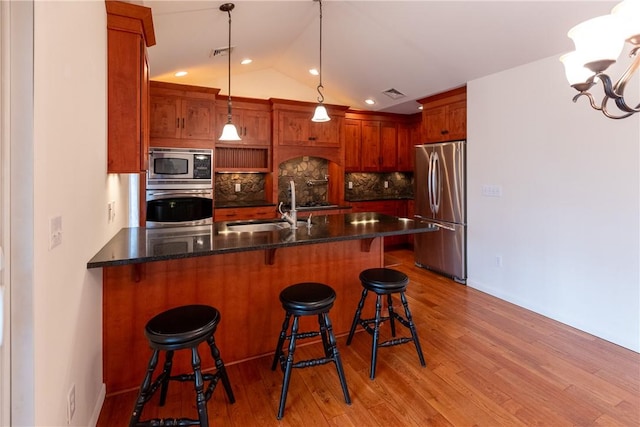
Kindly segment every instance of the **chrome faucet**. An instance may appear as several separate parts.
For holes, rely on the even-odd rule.
[[[280,202],[278,209],[281,215],[281,218],[289,223],[291,229],[297,229],[297,213],[295,199],[295,185],[293,180],[290,181],[291,201],[291,208],[289,212],[283,212],[282,209],[283,202]]]

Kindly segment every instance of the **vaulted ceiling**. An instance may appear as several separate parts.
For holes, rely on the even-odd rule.
[[[571,27],[586,19],[608,13],[617,1],[356,1],[323,0],[322,77],[326,102],[364,110],[387,111],[408,114],[417,112],[417,99],[462,85],[471,80],[574,49],[566,34]],[[310,74],[309,69],[319,67],[319,3],[311,0],[271,1],[248,1],[238,0],[232,13],[231,95],[258,98],[281,98],[316,102],[318,77]],[[223,1],[191,1],[143,0],[142,4],[152,9],[157,44],[148,50],[151,79],[219,88],[224,95],[228,92],[228,58],[225,54],[212,56],[211,51],[228,47],[228,14],[218,10]],[[405,96],[394,99],[382,93],[392,88]],[[184,69],[190,73],[180,79],[172,74]],[[254,60],[249,66],[239,64],[244,57]],[[363,102],[368,97],[377,103],[371,107]],[[558,73],[563,74],[562,65],[558,62]],[[518,87],[513,87],[513,94],[517,96]]]

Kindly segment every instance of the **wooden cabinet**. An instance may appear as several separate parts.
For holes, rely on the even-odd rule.
[[[397,142],[398,152],[397,171],[413,171],[415,166],[415,145],[422,143],[421,132],[420,112],[415,116],[410,118],[409,121],[403,122],[398,124],[398,131]]]
[[[314,110],[307,111],[282,111],[279,117],[280,140],[278,141],[279,145],[302,145],[324,147],[340,147],[340,132],[341,120],[333,116],[331,121],[318,123],[310,121]]]
[[[155,45],[155,38],[150,8],[114,1],[106,1],[107,18],[108,70],[108,158],[107,173],[138,173],[147,170],[147,150],[149,142],[148,126],[149,83],[146,47]]]
[[[344,168],[346,172],[356,171],[360,171],[361,165],[361,120],[353,119],[345,119],[344,129],[345,153],[345,159]]]
[[[279,217],[276,206],[270,205],[272,206],[247,207],[225,208],[220,208],[214,209],[214,221],[233,221],[238,220],[261,219],[271,219]]]
[[[385,172],[398,170],[398,119],[392,115],[385,116],[378,113],[352,112],[346,114],[345,123],[345,170],[353,172]]]
[[[232,102],[232,122],[236,127],[241,138],[241,141],[218,141],[217,144],[225,145],[254,146],[271,146],[271,110],[268,101],[260,102],[258,99],[253,102],[247,100],[239,100],[234,98]],[[228,119],[228,114],[227,99],[222,97],[218,97],[216,111],[216,139],[222,132],[222,130]]]
[[[157,146],[201,147],[212,148],[216,137],[215,118],[215,96],[219,90],[208,88],[153,81],[150,84],[150,136],[152,140],[152,145]]]
[[[419,100],[417,101],[423,105],[422,119],[424,139],[426,143],[466,139],[466,86],[440,94]]]

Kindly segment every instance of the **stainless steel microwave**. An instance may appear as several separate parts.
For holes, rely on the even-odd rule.
[[[149,152],[149,168],[147,174],[147,189],[212,189],[213,164],[213,150],[196,148],[168,148],[152,147]]]

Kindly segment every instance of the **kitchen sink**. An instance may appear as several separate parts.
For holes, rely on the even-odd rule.
[[[234,232],[253,232],[276,231],[290,229],[291,225],[287,222],[278,220],[279,221],[263,222],[243,222],[233,223],[227,224],[227,231]],[[306,227],[307,224],[306,221],[298,221],[297,224],[298,227]]]

